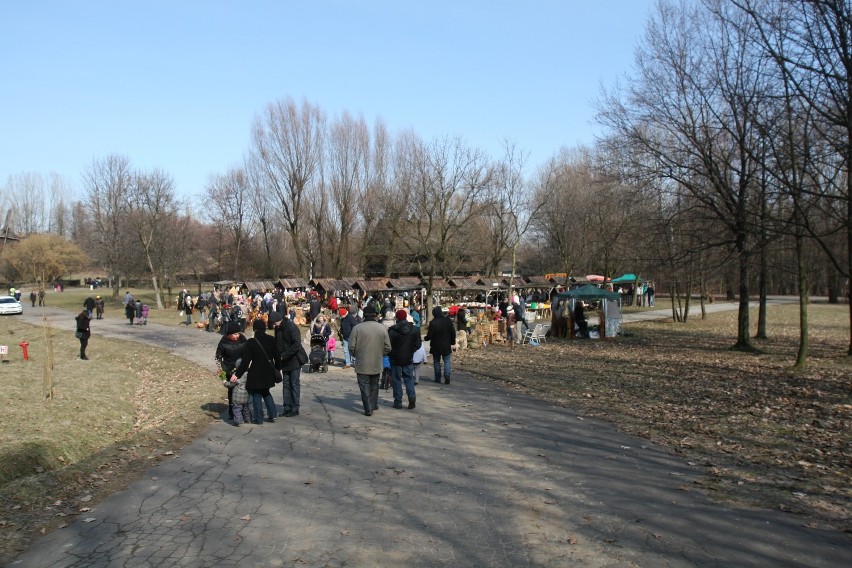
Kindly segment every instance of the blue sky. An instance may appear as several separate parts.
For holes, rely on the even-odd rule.
[[[611,85],[632,67],[634,47],[641,36],[654,0],[553,0],[306,1],[36,0],[0,2],[0,188],[10,174],[58,172],[79,190],[82,172],[95,160],[111,154],[126,155],[137,169],[162,169],[173,176],[182,195],[200,194],[209,177],[240,163],[249,147],[250,124],[267,103],[289,96],[316,104],[331,118],[346,110],[371,124],[380,116],[393,133],[410,128],[426,139],[455,135],[499,158],[504,138],[528,153],[531,171],[565,145],[591,144],[599,131],[593,122],[593,102],[602,84]]]

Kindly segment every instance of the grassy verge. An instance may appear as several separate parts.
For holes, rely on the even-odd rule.
[[[86,298],[101,295],[105,302],[105,311],[104,316],[109,319],[125,320],[124,306],[122,302],[126,291],[130,291],[133,297],[149,305],[149,321],[167,325],[178,325],[186,318],[180,316],[178,310],[174,307],[176,298],[170,299],[170,306],[158,310],[153,290],[148,288],[121,288],[118,298],[112,298],[112,289],[106,288],[99,288],[93,291],[86,288],[68,288],[62,292],[47,291],[46,300],[47,305],[65,309],[78,311],[83,309],[83,303]],[[200,322],[200,315],[196,311],[193,315],[193,322]],[[29,302],[27,288],[22,299],[23,304]],[[164,293],[164,302],[167,300]],[[175,295],[179,291],[175,289]]]
[[[9,316],[0,318],[0,343],[18,351],[19,337],[27,336],[31,360],[24,363],[18,355],[0,367],[4,380],[5,410],[0,415],[0,565],[4,564],[39,535],[64,525],[72,516],[83,514],[101,499],[138,478],[151,465],[176,454],[224,411],[222,388],[211,373],[163,351],[135,343],[113,340],[98,343],[97,357],[85,362],[74,358],[80,346],[72,331],[48,331],[56,357],[52,372],[53,399],[45,399],[44,378],[48,344],[42,331]]]
[[[757,342],[764,355],[746,354],[729,350],[735,339],[736,311],[710,315],[707,320],[693,319],[687,324],[655,322],[628,325],[630,336],[607,341],[551,340],[539,347],[491,347],[460,352],[456,360],[459,367],[534,395],[613,423],[628,432],[656,442],[705,467],[708,475],[699,483],[703,489],[730,500],[761,507],[778,508],[805,514],[809,522],[852,530],[852,450],[850,390],[852,386],[852,358],[848,357],[848,306],[811,305],[810,310],[812,356],[805,371],[793,371],[798,341],[797,306],[771,307],[769,313],[768,340]]]

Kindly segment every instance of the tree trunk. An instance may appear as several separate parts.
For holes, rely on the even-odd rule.
[[[746,252],[744,244],[738,244],[739,260],[739,302],[738,313],[737,340],[735,344],[732,348],[736,350],[747,351],[755,351],[755,347],[751,344],[749,332],[750,325],[749,302],[749,254]],[[738,240],[744,240],[744,236],[738,236]]]
[[[759,299],[759,305],[757,331],[755,337],[758,339],[767,339],[766,331],[767,315],[767,261],[766,257],[765,246],[762,246],[759,255],[759,273],[758,277]]]
[[[805,367],[809,351],[808,307],[809,298],[807,269],[804,257],[804,246],[802,234],[795,234],[795,244],[797,260],[798,278],[800,332],[799,345],[795,368],[800,369]]]
[[[158,309],[161,310],[163,309],[162,295],[158,283],[157,274],[154,268],[152,259],[149,251],[146,248],[145,252],[146,260],[151,276],[152,283],[154,290],[155,297]]]

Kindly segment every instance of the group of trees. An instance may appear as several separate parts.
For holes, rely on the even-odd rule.
[[[852,205],[848,171],[852,133],[849,72],[852,62],[850,7],[846,0],[661,0],[637,49],[635,67],[623,83],[604,91],[596,107],[607,134],[592,147],[561,148],[548,161],[531,170],[526,153],[507,140],[500,156],[491,156],[456,136],[425,140],[410,130],[393,134],[379,118],[373,125],[347,112],[330,118],[316,105],[287,98],[268,104],[251,124],[251,141],[239,164],[211,176],[201,195],[181,200],[170,176],[162,171],[134,171],[128,158],[115,155],[94,160],[84,172],[82,198],[70,202],[66,182],[53,176],[47,183],[30,174],[9,178],[4,207],[15,209],[16,230],[23,234],[53,232],[75,241],[112,278],[116,295],[121,276],[147,276],[157,290],[189,275],[201,278],[418,274],[428,280],[461,272],[488,274],[511,272],[616,275],[627,270],[652,276],[676,298],[723,293],[741,300],[737,348],[751,349],[747,302],[755,289],[763,300],[769,292],[802,294],[803,355],[807,350],[806,294],[815,289],[837,301],[847,289],[852,261]],[[689,307],[673,304],[673,316],[683,320]],[[758,321],[758,336],[766,330],[764,309]]]
[[[651,213],[669,225],[659,236],[657,258],[671,258],[672,278],[703,281],[716,264],[706,253],[718,248],[728,251],[736,265],[740,304],[737,348],[751,350],[748,302],[755,279],[762,300],[767,293],[771,261],[782,255],[791,259],[784,268],[795,274],[801,305],[800,363],[807,354],[807,299],[814,262],[829,263],[827,289],[836,298],[840,276],[847,284],[852,270],[852,195],[849,172],[852,132],[852,81],[852,9],[847,0],[703,0],[699,2],[660,2],[637,53],[635,71],[624,86],[611,89],[599,104],[601,120],[612,129],[607,144],[619,158],[617,166],[634,179],[647,179],[645,188],[655,205]],[[765,324],[763,308],[759,328]]]

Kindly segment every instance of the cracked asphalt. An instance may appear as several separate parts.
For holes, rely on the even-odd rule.
[[[371,417],[363,416],[354,371],[333,368],[326,374],[302,373],[301,415],[267,424],[237,428],[222,420],[169,460],[149,469],[138,481],[100,503],[67,526],[41,538],[9,566],[42,568],[87,567],[467,566],[472,567],[846,567],[852,555],[848,534],[805,527],[803,518],[779,511],[746,509],[715,503],[691,485],[703,472],[661,448],[563,408],[455,373],[452,385],[434,384],[428,366],[417,390],[417,409],[391,409],[391,391],[380,391],[380,410]],[[158,345],[212,370],[217,335],[177,326],[132,326],[110,319],[92,322],[91,357],[98,358],[97,342],[112,337]],[[47,323],[68,330],[70,313],[48,307]],[[38,324],[42,317],[33,312],[21,317]],[[277,403],[282,399],[280,386],[274,393]]]

